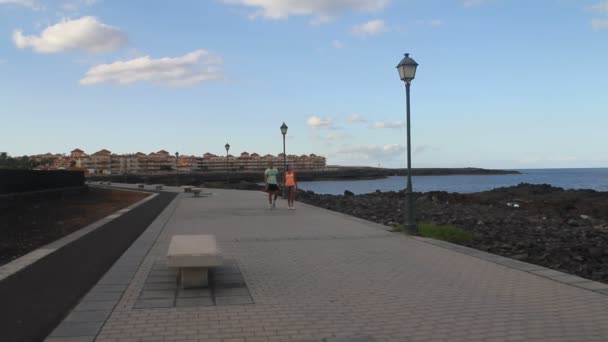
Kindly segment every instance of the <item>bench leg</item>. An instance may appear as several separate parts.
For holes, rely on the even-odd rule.
[[[208,269],[202,267],[200,268],[180,268],[180,284],[182,288],[195,288],[208,287]]]

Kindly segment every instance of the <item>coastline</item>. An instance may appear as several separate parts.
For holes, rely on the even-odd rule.
[[[95,180],[106,180],[116,182],[141,183],[162,183],[168,185],[174,184],[179,180],[180,184],[198,185],[205,182],[226,182],[228,176],[231,183],[248,182],[258,183],[263,177],[263,171],[234,172],[217,171],[207,172],[189,172],[185,171],[147,174],[136,173],[105,175],[89,175],[86,179]],[[382,179],[392,176],[402,176],[407,175],[407,169],[394,169],[363,167],[329,167],[323,170],[298,170],[298,181],[326,181],[349,180],[367,180]],[[521,172],[512,170],[500,170],[476,168],[414,168],[411,175],[418,176],[461,175],[490,175],[521,174]]]

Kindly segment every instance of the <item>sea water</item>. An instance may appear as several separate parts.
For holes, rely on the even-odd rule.
[[[499,187],[513,186],[520,183],[547,184],[568,189],[591,189],[599,191],[608,191],[608,168],[583,168],[579,169],[534,169],[516,170],[522,174],[488,175],[457,175],[435,176],[414,176],[412,179],[414,192],[440,191],[467,193],[489,190]],[[309,190],[322,194],[343,194],[346,189],[356,194],[370,193],[377,190],[384,191],[396,191],[404,189],[406,185],[406,176],[395,176],[383,179],[371,180],[316,181],[302,182],[297,183],[302,190]]]

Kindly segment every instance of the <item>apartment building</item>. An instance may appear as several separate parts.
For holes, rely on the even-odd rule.
[[[107,149],[103,149],[88,156],[82,149],[75,148],[69,155],[61,154],[46,154],[31,156],[32,159],[45,162],[40,168],[53,169],[64,169],[75,167],[87,169],[90,174],[111,174],[160,172],[178,169],[183,172],[196,171],[224,171],[228,169],[236,172],[241,171],[257,171],[265,169],[271,160],[280,168],[283,164],[285,155],[281,154],[275,156],[268,154],[263,156],[257,153],[242,152],[238,157],[232,155],[220,156],[207,152],[203,156],[181,155],[178,158],[164,150],[147,154],[140,152],[132,154],[114,154]],[[324,169],[326,165],[326,158],[313,154],[308,155],[289,155],[285,158],[288,164],[293,164],[296,169]]]

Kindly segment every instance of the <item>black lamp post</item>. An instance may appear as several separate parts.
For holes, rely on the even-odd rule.
[[[405,225],[403,226],[403,230],[412,233],[417,233],[417,229],[414,214],[414,204],[411,175],[411,144],[410,121],[410,86],[411,82],[415,77],[416,71],[418,64],[406,53],[404,58],[400,62],[397,67],[399,74],[401,80],[405,82],[406,92],[407,138],[407,166],[408,170],[406,195],[408,208],[408,214]]]
[[[229,152],[230,146],[227,142],[225,146],[226,152],[226,174],[227,184],[229,184],[229,179],[230,181],[229,174]]]
[[[283,174],[285,175],[287,164],[286,165],[287,160],[286,159],[286,155],[285,140],[288,129],[288,127],[284,122],[280,128],[280,129],[283,136],[283,158],[284,163]],[[287,187],[283,186],[283,198],[287,197],[286,196],[286,188]]]
[[[179,153],[177,152],[175,152],[176,162],[176,186],[179,186],[179,176],[178,163]]]

